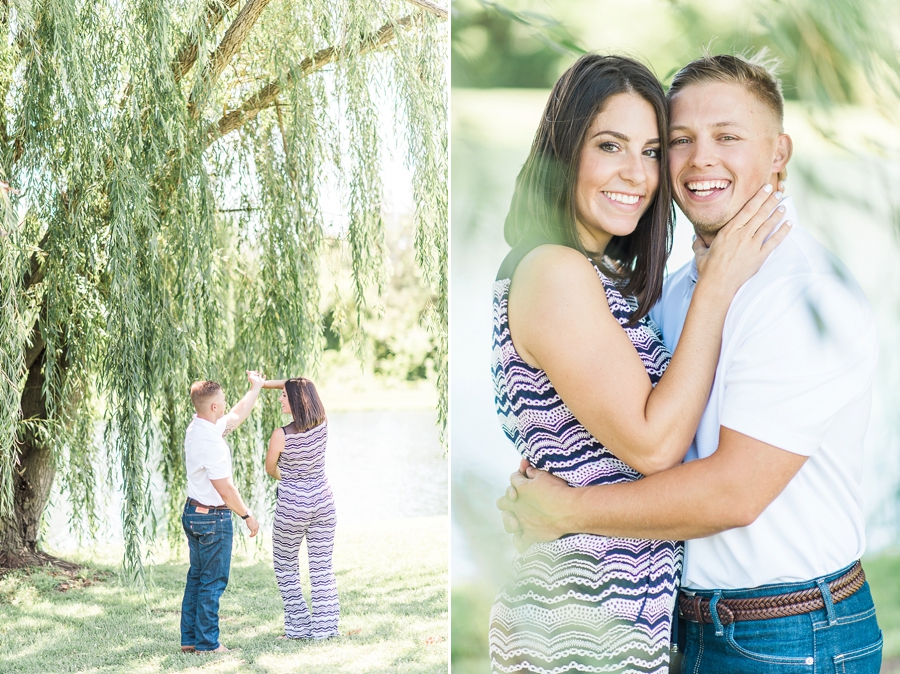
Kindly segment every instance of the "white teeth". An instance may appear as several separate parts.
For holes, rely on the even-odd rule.
[[[713,190],[718,189],[724,189],[728,187],[730,183],[729,181],[721,180],[717,180],[713,181],[691,182],[686,184],[686,187],[700,196],[707,196],[713,193]]]
[[[622,193],[606,192],[604,190],[603,194],[612,200],[628,205],[636,204],[640,200],[640,196],[623,194]]]

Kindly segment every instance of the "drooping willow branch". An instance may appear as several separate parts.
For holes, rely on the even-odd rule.
[[[218,122],[210,127],[207,133],[207,147],[221,137],[240,128],[244,124],[255,117],[263,110],[274,105],[282,89],[282,84],[276,81],[267,84],[250,97],[238,108],[223,115]],[[380,48],[392,41],[397,27],[407,27],[414,21],[414,15],[408,15],[398,20],[386,23],[374,33],[363,38],[356,53],[360,55]],[[338,59],[342,52],[341,47],[334,45],[318,51],[314,55],[303,60],[297,70],[300,76],[305,77]],[[285,79],[285,84],[290,84],[295,76],[289,72]]]
[[[121,471],[126,568],[140,572],[142,539],[153,534],[149,491],[155,445],[161,439],[168,519],[176,523],[184,473],[179,434],[190,409],[183,392],[197,376],[234,380],[245,359],[291,372],[314,366],[322,345],[319,285],[324,240],[344,247],[346,237],[325,237],[317,191],[320,168],[342,143],[345,126],[352,137],[366,139],[338,169],[348,173],[363,251],[352,251],[353,274],[382,254],[379,212],[380,117],[370,83],[382,73],[393,79],[397,119],[445,119],[444,27],[429,9],[397,0],[385,14],[377,1],[284,3],[287,11],[270,21],[261,0],[40,0],[33,21],[13,22],[18,36],[2,51],[0,88],[8,79],[16,84],[0,99],[10,138],[0,142],[5,168],[28,196],[29,215],[13,240],[0,238],[0,511],[13,512],[15,462],[32,450],[15,443],[18,435],[40,429],[40,448],[53,454],[62,490],[91,517],[98,451],[109,451],[110,476]],[[232,104],[243,108],[222,127],[241,135],[241,146],[211,155],[202,150],[220,136],[218,118],[232,108],[225,76],[236,63],[255,76]],[[260,476],[253,458],[257,432],[251,428],[235,447],[236,474],[251,482]],[[444,217],[419,190],[415,194],[422,224],[437,232]],[[258,213],[228,217],[231,183],[240,185],[241,204],[258,205]],[[429,190],[445,191],[446,180],[433,180],[434,170],[415,164]],[[99,442],[94,431],[103,417],[109,433]],[[280,105],[281,116],[257,115],[260,109]],[[296,317],[289,332],[281,329],[282,315]],[[412,145],[420,155],[445,144]],[[188,101],[195,105],[200,126],[186,114]],[[31,377],[27,401],[19,389],[24,377]],[[0,32],[10,37],[2,22],[5,0],[0,0]],[[400,86],[404,77],[418,84],[412,88]],[[186,19],[188,32],[172,33]],[[413,16],[377,27],[408,12]],[[323,72],[334,68],[334,84]]]
[[[442,7],[428,0],[406,0],[406,1],[423,9],[435,15],[444,20],[448,19],[448,11]]]
[[[173,64],[173,74],[176,82],[180,81],[192,68],[198,58],[200,37],[199,34],[183,44]],[[210,31],[214,30],[231,8],[236,4],[237,0],[212,0],[208,3],[203,25],[203,29]]]
[[[191,95],[188,107],[189,113],[193,119],[198,119],[200,112],[199,101],[204,91],[213,85],[234,55],[249,35],[251,30],[270,0],[249,0],[240,12],[226,32],[217,48],[205,66],[203,72],[198,78]]]

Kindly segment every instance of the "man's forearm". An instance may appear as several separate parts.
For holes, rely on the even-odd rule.
[[[226,505],[239,516],[245,515],[250,510],[244,502],[235,486],[232,484],[221,488],[217,487],[216,488]]]
[[[229,423],[228,427],[232,430],[241,424],[249,415],[260,393],[260,388],[252,387],[233,407],[231,413],[233,417],[233,423]]]
[[[717,451],[707,458],[690,462],[634,482],[564,490],[566,503],[554,510],[561,514],[567,531],[595,533],[612,536],[668,540],[683,540],[709,536],[728,529],[750,525],[783,490],[802,467],[808,457],[786,451],[723,427]]]
[[[748,509],[739,503],[740,497],[734,494],[730,499],[728,483],[720,480],[718,484],[712,479],[716,472],[711,458],[694,461],[634,482],[594,486],[567,490],[557,511],[566,513],[559,526],[572,534],[578,532],[620,537],[665,540],[684,540],[709,536],[728,529],[749,524]]]

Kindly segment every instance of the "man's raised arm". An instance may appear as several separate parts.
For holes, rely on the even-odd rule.
[[[721,426],[718,449],[710,457],[690,462],[633,482],[574,488],[548,473],[529,467],[526,476],[518,472],[511,477],[512,486],[498,502],[507,531],[515,534],[516,545],[521,549],[537,541],[553,540],[569,533],[590,533],[607,536],[667,540],[684,540],[709,536],[725,530],[751,524],[780,493],[801,468],[808,457],[783,450]]]
[[[255,371],[247,371],[247,376],[251,386],[250,390],[233,406],[231,411],[226,416],[226,434],[237,428],[249,415],[259,395],[261,389],[266,381],[265,377]]]

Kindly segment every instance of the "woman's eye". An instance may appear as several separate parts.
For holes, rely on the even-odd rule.
[[[660,149],[656,148],[649,148],[644,151],[644,155],[651,158],[655,159],[659,159],[661,154]]]
[[[604,142],[599,145],[600,149],[606,152],[615,152],[620,148],[615,143],[609,142]]]

